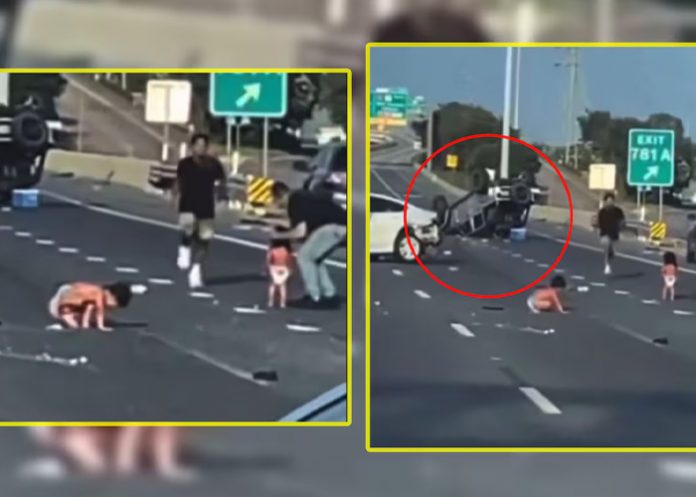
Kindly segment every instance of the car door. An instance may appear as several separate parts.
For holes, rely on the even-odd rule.
[[[379,197],[371,196],[370,201],[370,244],[371,252],[380,253],[391,252],[397,235],[401,228],[402,224],[402,219],[403,205],[397,202],[387,199]]]

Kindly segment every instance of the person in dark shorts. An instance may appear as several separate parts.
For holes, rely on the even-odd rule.
[[[272,194],[275,206],[286,211],[288,219],[284,221],[287,225],[288,231],[279,232],[273,236],[301,242],[301,246],[297,252],[297,262],[304,285],[306,294],[299,302],[293,302],[295,306],[317,308],[338,306],[337,292],[329,273],[326,262],[331,253],[346,241],[347,229],[347,215],[345,210],[335,202],[330,194],[323,192],[312,192],[304,190],[291,191],[287,185],[277,181],[273,186]]]
[[[604,249],[604,264],[605,262],[604,274],[609,276],[612,272],[612,261],[615,254],[614,247],[620,236],[620,232],[623,228],[625,224],[625,217],[622,209],[615,205],[615,197],[613,193],[608,193],[604,196],[602,208],[599,211],[597,217],[597,224],[602,245]]]
[[[177,264],[181,270],[189,270],[189,285],[192,289],[203,287],[202,265],[208,253],[210,242],[214,235],[214,224],[216,201],[219,193],[219,200],[226,200],[226,172],[220,161],[208,153],[209,139],[206,134],[196,134],[191,138],[192,155],[181,160],[178,165],[177,172],[176,194],[178,198],[179,224],[182,232]]]

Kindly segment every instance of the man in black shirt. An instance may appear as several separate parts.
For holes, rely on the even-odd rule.
[[[614,256],[614,244],[619,240],[620,232],[625,223],[625,217],[622,209],[615,205],[615,197],[613,193],[607,193],[604,197],[603,207],[598,211],[597,221],[601,242],[604,248],[605,274],[609,276],[612,272],[611,262]]]
[[[277,181],[273,186],[273,197],[275,205],[287,211],[289,222],[289,229],[273,236],[299,241],[302,245],[297,253],[298,264],[305,288],[306,295],[298,304],[309,307],[322,307],[338,305],[336,289],[331,279],[326,262],[330,254],[345,241],[347,230],[347,215],[345,210],[334,202],[330,194],[303,190],[291,191],[287,185]]]
[[[226,175],[224,168],[218,159],[208,153],[209,140],[206,134],[197,134],[191,139],[192,155],[181,160],[177,169],[177,185],[179,220],[182,235],[177,264],[180,269],[185,270],[189,269],[189,284],[191,288],[201,288],[203,284],[201,265],[207,254],[210,242],[214,235],[214,224],[217,186],[225,187]]]

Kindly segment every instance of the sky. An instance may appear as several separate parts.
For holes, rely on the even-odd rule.
[[[577,107],[581,114],[585,109],[610,111],[612,115],[645,118],[651,113],[666,112],[681,118],[692,137],[696,133],[696,48],[579,48],[579,82]],[[422,94],[429,105],[457,101],[480,105],[501,116],[503,109],[506,48],[393,48],[380,47],[371,49],[370,87],[407,87],[413,96]],[[523,139],[555,145],[564,143],[566,135],[566,114],[569,86],[569,70],[561,64],[567,60],[568,48],[523,48],[520,69],[520,124]]]

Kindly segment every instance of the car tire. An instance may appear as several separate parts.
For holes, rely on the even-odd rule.
[[[48,145],[49,137],[49,131],[46,122],[41,118],[39,114],[31,110],[24,110],[15,116],[12,121],[11,126],[12,136],[15,143],[21,148],[29,150],[38,150]]]
[[[394,254],[396,259],[402,262],[414,262],[415,258],[409,247],[405,232],[401,229],[394,243]],[[411,232],[409,236],[414,249],[419,258],[421,257],[424,251],[423,243]]]

